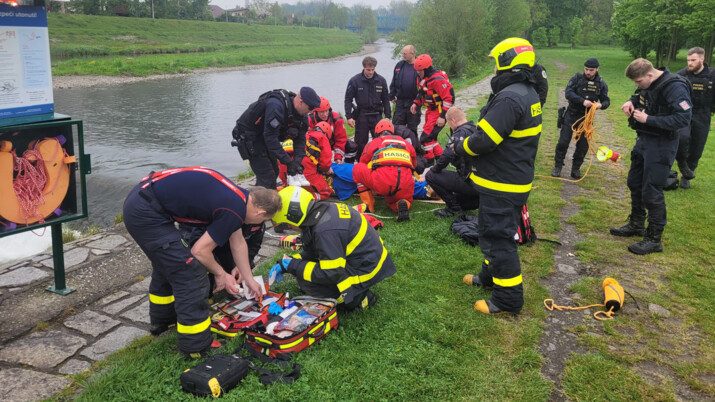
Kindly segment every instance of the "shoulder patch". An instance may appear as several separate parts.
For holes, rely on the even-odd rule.
[[[337,211],[338,209],[338,214],[339,218],[344,219],[349,219],[351,215],[349,207],[345,204],[343,203],[336,203]]]
[[[280,123],[277,118],[273,118],[269,123],[270,126],[274,129],[278,128],[280,125]]]
[[[531,116],[534,117],[535,117],[542,114],[542,110],[540,102],[538,102],[532,105],[531,106]]]
[[[685,100],[684,100],[680,102],[679,105],[682,109],[683,110],[689,110],[690,108],[690,104]]]

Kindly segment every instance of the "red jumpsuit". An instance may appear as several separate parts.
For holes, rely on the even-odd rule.
[[[397,201],[404,199],[411,205],[413,200],[414,188],[413,170],[416,163],[416,154],[414,148],[401,137],[394,135],[383,135],[370,141],[364,149],[359,162],[353,167],[353,178],[356,183],[363,185],[380,196],[384,196],[389,208],[397,213]]]
[[[333,191],[326,179],[325,175],[331,167],[332,159],[332,153],[328,139],[323,132],[309,130],[306,134],[306,154],[302,161],[303,170],[303,176],[311,183],[311,188],[306,188],[319,200],[327,199],[332,195]],[[287,167],[279,162],[279,176],[285,185],[287,185]]]
[[[332,148],[333,156],[333,161],[340,163],[344,159],[345,153],[345,147],[348,139],[344,124],[344,120],[338,112],[334,112],[331,108],[327,121],[331,125],[332,131],[332,136],[330,139],[330,144]],[[313,112],[308,116],[309,129],[311,130],[315,128],[316,124],[323,120],[319,119],[318,112]]]
[[[430,76],[418,81],[418,95],[414,103],[419,107],[426,104],[427,108],[425,115],[425,121],[420,141],[422,148],[425,152],[425,158],[429,161],[437,158],[442,155],[443,151],[441,146],[438,142],[437,136],[442,128],[436,125],[439,117],[445,118],[446,111],[453,106],[454,100],[454,91],[447,75],[444,71],[434,71]]]

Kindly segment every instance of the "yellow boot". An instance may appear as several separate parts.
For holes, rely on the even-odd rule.
[[[375,209],[374,206],[375,200],[373,195],[371,191],[370,190],[366,190],[358,193],[362,202],[366,204],[369,212],[373,213]]]
[[[477,300],[474,305],[475,311],[485,314],[489,315],[490,314],[494,314],[504,312],[489,301],[481,300]]]

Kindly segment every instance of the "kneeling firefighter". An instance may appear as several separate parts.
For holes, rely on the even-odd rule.
[[[295,258],[285,258],[271,268],[269,275],[279,281],[285,272],[294,275],[301,290],[310,296],[335,298],[347,311],[359,308],[364,309],[375,303],[376,297],[368,288],[395,274],[396,268],[377,231],[373,229],[362,214],[342,203],[316,202],[309,192],[299,187],[289,186],[279,192],[283,208],[274,215],[273,220],[275,224],[286,224],[298,227],[302,230],[303,251]]]
[[[477,131],[455,145],[456,154],[464,156],[477,156],[474,160],[475,171],[469,175],[479,194],[479,217],[480,246],[484,255],[484,260],[477,281],[464,281],[483,286],[495,288],[489,301],[478,300],[473,307],[484,315],[503,311],[517,314],[523,306],[523,289],[520,263],[514,235],[517,231],[517,222],[522,207],[527,201],[534,176],[534,163],[542,126],[541,103],[534,86],[534,79],[530,69],[535,64],[535,54],[532,46],[527,40],[519,38],[508,38],[496,45],[489,54],[496,62],[496,75],[491,81],[493,94],[482,111],[477,126]]]
[[[405,139],[394,134],[394,127],[390,119],[381,119],[375,128],[376,137],[365,148],[360,158],[360,163],[356,164],[353,170],[353,178],[357,186],[358,192],[361,198],[367,205],[370,211],[374,211],[374,199],[372,194],[373,190],[377,195],[384,196],[389,208],[397,214],[397,221],[404,221],[409,220],[409,210],[413,201],[414,189],[414,180],[413,171],[416,165],[416,151]]]

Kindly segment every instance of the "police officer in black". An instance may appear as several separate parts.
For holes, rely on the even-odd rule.
[[[551,175],[555,177],[560,177],[566,154],[573,135],[572,124],[584,116],[587,109],[594,105],[600,109],[606,109],[611,104],[608,95],[608,88],[605,82],[598,73],[599,63],[597,59],[591,58],[584,63],[584,72],[575,74],[570,80],[565,90],[565,96],[568,101],[568,106],[563,115],[559,140],[556,147],[555,156],[555,165]],[[573,155],[571,174],[572,179],[578,179],[582,177],[580,169],[588,149],[588,140],[583,136],[577,142]]]
[[[395,102],[395,112],[392,120],[395,126],[405,125],[414,132],[417,132],[417,128],[420,122],[421,114],[419,109],[415,115],[410,112],[410,108],[414,100],[417,96],[418,89],[417,85],[418,81],[418,74],[413,65],[416,55],[416,51],[414,45],[406,45],[401,52],[403,59],[397,63],[393,71],[393,75],[389,89],[389,93],[391,101]],[[416,144],[412,144],[416,149],[420,148]]]
[[[465,211],[476,209],[479,205],[479,192],[469,177],[472,172],[472,158],[456,155],[453,144],[462,143],[466,138],[476,134],[477,128],[472,121],[467,121],[465,113],[457,107],[451,107],[446,114],[446,120],[451,129],[452,133],[445,150],[431,169],[426,173],[426,180],[429,185],[445,203],[447,207],[434,211],[435,215],[441,218],[445,218],[461,214]],[[455,167],[457,171],[444,170],[450,163]]]
[[[542,107],[545,103],[547,98],[548,92],[548,77],[545,69],[543,65],[536,63],[532,69],[532,71],[534,76],[535,88],[540,100]]]
[[[700,46],[688,50],[687,67],[679,71],[678,74],[685,77],[691,85],[693,106],[691,123],[689,127],[681,130],[680,142],[676,158],[682,177],[680,186],[685,189],[690,188],[690,182],[695,176],[694,172],[697,167],[706,143],[711,121],[711,114],[715,112],[715,91],[713,87],[715,80],[715,69],[711,69],[704,61],[705,51]]]
[[[542,127],[542,115],[540,99],[535,91],[531,69],[535,63],[535,54],[532,46],[527,40],[520,38],[508,38],[496,45],[489,54],[496,62],[496,74],[491,81],[493,94],[481,112],[476,132],[454,146],[457,155],[474,157],[474,171],[469,176],[479,192],[479,241],[484,257],[477,280],[469,279],[469,283],[494,289],[490,300],[478,300],[474,305],[475,310],[486,315],[501,312],[519,313],[524,303],[522,274],[514,236],[517,231],[517,220],[531,190],[534,176],[534,164]]]
[[[305,147],[295,147],[293,158],[282,148],[281,142],[290,138],[297,144],[304,144],[307,127],[306,115],[320,105],[320,98],[312,88],[304,87],[296,94],[282,89],[270,91],[261,95],[258,100],[250,105],[237,121],[233,133],[234,140],[231,145],[237,146],[242,159],[247,160],[256,177],[256,186],[275,189],[278,175],[278,160],[286,165],[288,170],[288,176],[302,173],[302,160],[305,155]]]
[[[676,131],[688,125],[691,119],[692,107],[689,83],[683,78],[666,70],[656,70],[648,60],[640,58],[630,63],[626,70],[626,76],[635,82],[638,88],[634,96],[622,106],[622,110],[629,118],[629,125],[636,131],[637,137],[635,145],[631,153],[631,165],[628,175],[627,183],[631,194],[631,211],[628,222],[622,227],[609,229],[612,235],[625,237],[634,236],[643,236],[643,240],[628,246],[629,251],[641,255],[662,251],[661,237],[666,223],[666,208],[663,190],[677,151],[678,141]],[[648,227],[644,228],[647,210]]]
[[[363,150],[369,139],[368,134],[375,135],[374,128],[379,120],[384,117],[391,118],[391,109],[388,86],[385,79],[374,71],[378,61],[374,57],[368,56],[362,60],[363,71],[349,79],[345,95],[345,110],[348,125],[355,128],[355,140],[358,147],[356,157],[359,160]]]

